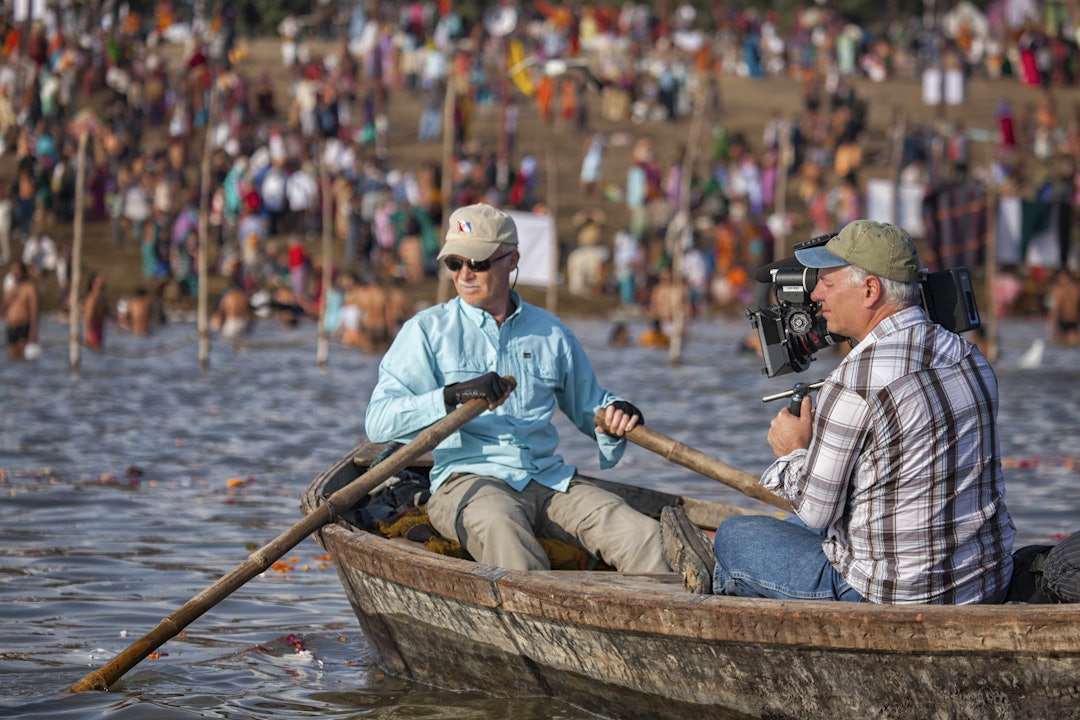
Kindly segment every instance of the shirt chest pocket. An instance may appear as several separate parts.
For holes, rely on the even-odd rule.
[[[528,353],[517,355],[510,355],[505,364],[505,373],[514,376],[517,382],[517,387],[511,396],[510,401],[515,409],[515,414],[530,415],[543,415],[552,411],[555,404],[555,392],[561,388],[561,373],[557,363]]]
[[[452,357],[440,358],[439,364],[444,376],[444,386],[471,380],[492,371],[501,372],[487,357],[471,355],[456,355]]]

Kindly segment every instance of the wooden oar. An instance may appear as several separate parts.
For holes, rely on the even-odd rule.
[[[326,503],[263,547],[253,552],[244,562],[186,603],[174,613],[161,620],[158,625],[100,669],[90,673],[67,690],[72,693],[90,690],[107,690],[112,683],[189,624],[251,579],[263,572],[287,552],[316,530],[336,520],[336,509],[349,509],[385,480],[411,465],[422,455],[436,447],[440,442],[486,410],[488,404],[482,397],[468,401],[451,413],[419,433],[417,437],[350,483],[329,496]],[[513,386],[515,379],[507,377]]]
[[[728,465],[702,452],[653,430],[644,425],[638,425],[625,434],[627,440],[656,453],[677,464],[736,489],[748,496],[789,512],[793,512],[791,505],[784,499],[779,497],[760,485],[756,476]],[[596,414],[595,423],[601,427],[606,427],[604,420],[604,412],[601,408]]]

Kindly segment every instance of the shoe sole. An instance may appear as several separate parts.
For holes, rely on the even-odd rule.
[[[664,507],[661,512],[662,546],[665,558],[674,571],[682,575],[686,589],[693,593],[704,594],[712,594],[712,578],[715,565],[714,553],[704,534],[687,516],[681,508],[673,507]]]

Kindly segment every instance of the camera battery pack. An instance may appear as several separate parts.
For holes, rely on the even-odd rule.
[[[956,333],[961,333],[976,329],[982,326],[970,274],[966,268],[960,267],[928,274],[923,283],[924,304],[930,318],[945,328]]]

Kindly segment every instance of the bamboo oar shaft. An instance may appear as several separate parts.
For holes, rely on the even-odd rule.
[[[106,690],[121,676],[200,616],[244,584],[264,571],[314,531],[335,520],[335,508],[348,509],[384,481],[412,464],[422,455],[435,448],[440,442],[486,410],[487,402],[482,399],[473,399],[419,433],[414,439],[349,484],[330,495],[326,503],[270,542],[252,553],[244,562],[194,597],[101,668],[90,673],[68,689],[71,693],[89,690]]]
[[[704,453],[642,425],[638,425],[626,433],[627,440],[658,454],[670,461],[729,486],[752,498],[789,512],[794,510],[786,500],[775,495],[760,485],[756,476],[728,465]],[[605,427],[602,409],[596,415],[595,421],[598,426]]]

